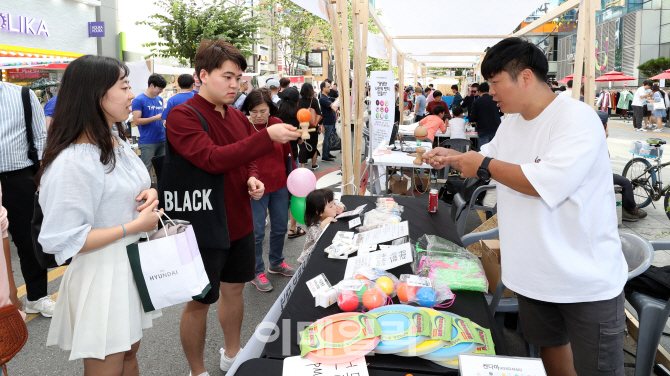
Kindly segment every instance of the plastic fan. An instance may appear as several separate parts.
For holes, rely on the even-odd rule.
[[[329,348],[312,351],[305,355],[306,358],[317,363],[334,364],[350,362],[362,357],[373,350],[380,343],[380,337],[363,339],[350,346],[342,348]],[[360,324],[354,321],[338,321],[324,327],[320,334],[323,339],[327,341],[336,343],[343,342],[356,336],[360,329]],[[354,317],[360,315],[360,313],[338,313],[340,314],[331,315],[316,321],[311,325],[316,325],[347,317]]]

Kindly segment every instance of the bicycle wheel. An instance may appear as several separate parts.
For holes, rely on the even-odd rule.
[[[631,181],[633,188],[634,200],[638,208],[643,208],[649,205],[652,200],[650,196],[653,185],[656,181],[655,171],[647,169],[653,166],[644,158],[633,158],[624,167],[622,175]]]
[[[669,209],[670,203],[670,191],[667,191],[664,198],[664,209],[667,217],[670,219],[670,207]]]

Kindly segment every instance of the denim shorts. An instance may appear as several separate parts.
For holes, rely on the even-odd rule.
[[[623,350],[624,332],[626,328],[626,320],[624,308],[624,296],[623,291],[618,297],[603,301],[572,303],[554,303],[539,301],[518,294],[519,312],[523,333],[527,342],[534,345],[544,347],[556,347],[570,344],[572,349],[575,369],[578,375],[609,375],[624,376]]]

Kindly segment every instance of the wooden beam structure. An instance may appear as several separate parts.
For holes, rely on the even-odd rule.
[[[363,119],[365,91],[367,52],[368,9],[368,4],[367,0],[352,0],[352,18],[354,50],[354,89],[351,93],[355,95],[354,107],[353,150],[352,156],[354,184],[357,190],[360,186],[361,158],[361,150],[363,123]]]
[[[584,0],[584,3],[589,3],[588,16],[589,23],[586,30],[585,41],[584,63],[585,67],[584,80],[584,93],[585,103],[595,109],[594,101],[595,91],[595,72],[596,60],[595,49],[596,27],[596,12],[599,8],[600,0]]]
[[[484,53],[485,52],[433,52],[435,53],[423,54],[413,54],[409,53],[405,55],[407,56],[478,56]]]
[[[569,0],[555,8],[549,11],[543,16],[538,19],[520,30],[516,32],[511,34],[510,36],[519,37],[524,35],[549,22],[567,12],[580,6],[580,0]]]
[[[503,39],[509,37],[509,35],[420,35],[412,36],[406,35],[408,36],[394,36],[393,39]]]
[[[578,24],[574,71],[573,72],[573,85],[572,98],[579,100],[583,73],[584,51],[586,42],[585,41],[585,37],[587,32],[589,21],[588,12],[589,6],[589,2],[587,1],[580,5]]]
[[[398,70],[399,76],[398,81],[399,79],[399,95],[398,106],[400,107],[400,111],[399,124],[403,124],[404,112],[404,68],[405,62],[404,55],[398,53]]]

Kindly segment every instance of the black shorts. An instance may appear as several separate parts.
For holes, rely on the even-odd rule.
[[[201,299],[197,299],[198,302],[205,304],[214,304],[219,298],[219,292],[220,282],[233,283],[245,283],[253,280],[255,276],[255,236],[253,231],[247,235],[240,239],[231,242],[229,249],[200,249],[203,263],[211,285],[210,291]]]
[[[651,111],[649,110],[647,105],[643,105],[643,117],[647,117],[652,115]]]
[[[626,318],[624,310],[624,297],[623,292],[618,297],[602,301],[574,303],[554,303],[539,301],[518,294],[519,311],[523,335],[528,343],[543,347],[555,347],[571,344],[575,369],[578,375],[611,375],[624,376],[623,347],[623,338],[626,327]]]

